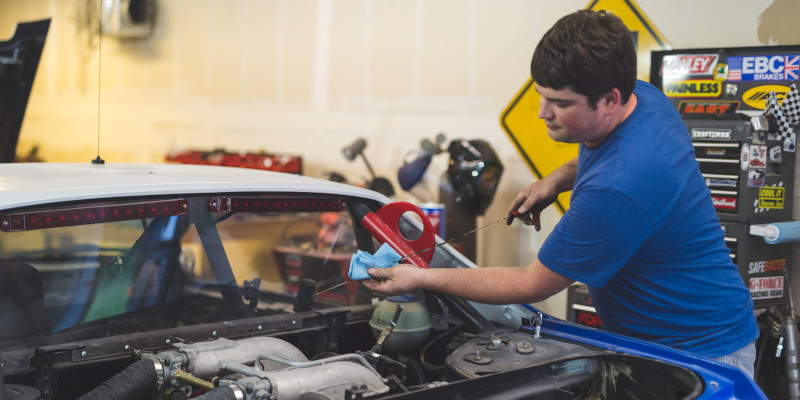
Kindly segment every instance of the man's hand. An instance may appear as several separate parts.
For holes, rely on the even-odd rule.
[[[559,167],[549,175],[540,180],[532,182],[522,189],[514,200],[509,210],[509,220],[514,216],[522,220],[525,225],[534,225],[537,231],[541,230],[540,217],[541,211],[556,201],[560,193],[571,190],[576,177],[577,167],[577,157]],[[515,210],[519,215],[514,215]]]
[[[542,210],[554,202],[557,198],[558,194],[555,190],[555,186],[548,184],[548,180],[539,180],[531,183],[521,190],[512,203],[509,213],[509,219],[513,215],[515,210],[518,214],[517,217],[526,225],[533,225],[538,232],[541,229],[540,214]]]
[[[423,279],[425,270],[410,264],[401,264],[394,267],[388,268],[370,268],[367,273],[374,278],[362,280],[361,283],[371,290],[390,296],[398,295],[407,293],[420,287]]]

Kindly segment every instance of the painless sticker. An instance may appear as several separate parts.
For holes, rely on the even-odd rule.
[[[766,277],[750,278],[749,283],[751,295],[754,300],[758,299],[783,298],[783,287],[784,281],[782,276],[777,276],[775,277]]]
[[[717,97],[722,93],[722,83],[714,80],[695,79],[697,80],[688,80],[669,82],[665,84],[664,92],[669,97],[709,97],[707,98]]]

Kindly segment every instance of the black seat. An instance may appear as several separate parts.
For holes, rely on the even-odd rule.
[[[41,335],[49,332],[48,319],[44,305],[43,286],[40,276],[39,271],[30,265],[22,262],[2,262],[0,266],[0,341],[6,341]]]

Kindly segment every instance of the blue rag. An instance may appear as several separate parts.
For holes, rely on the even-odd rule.
[[[392,247],[385,243],[373,254],[359,250],[351,257],[349,272],[348,274],[351,280],[360,280],[372,277],[367,272],[368,268],[386,268],[394,266],[401,257]]]

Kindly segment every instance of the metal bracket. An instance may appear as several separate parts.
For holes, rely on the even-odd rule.
[[[336,352],[338,349],[339,339],[343,332],[349,312],[349,310],[332,311],[332,312],[322,310],[318,312],[321,316],[325,317],[327,326],[326,333],[327,331],[326,346],[328,351]]]
[[[50,349],[35,348],[34,359],[36,374],[36,386],[40,393],[43,400],[49,400],[54,399],[56,387],[56,382],[53,370],[53,360],[57,354],[68,353],[78,350],[81,350],[85,347],[82,345],[73,346]]]

